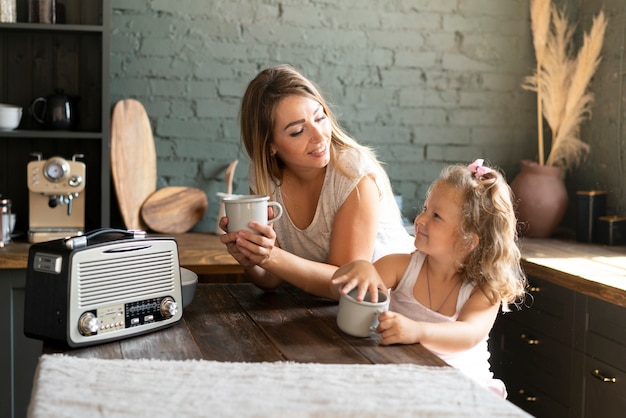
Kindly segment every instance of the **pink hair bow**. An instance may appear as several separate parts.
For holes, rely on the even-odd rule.
[[[468,165],[468,169],[473,173],[476,178],[479,178],[491,172],[492,171],[491,169],[487,167],[483,167],[482,165],[484,161],[483,159],[476,159],[472,164]]]

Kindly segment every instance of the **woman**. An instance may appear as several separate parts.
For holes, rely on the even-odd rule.
[[[285,214],[271,226],[251,222],[249,226],[261,235],[243,231],[228,233],[226,216],[220,220],[220,227],[227,232],[221,239],[235,259],[242,265],[248,278],[262,289],[271,290],[286,281],[306,291],[323,297],[336,298],[330,290],[330,280],[338,266],[360,259],[373,261],[389,253],[414,251],[413,239],[405,230],[387,176],[370,149],[360,145],[340,128],[326,102],[313,84],[291,66],[280,65],[262,71],[250,83],[243,97],[240,118],[242,141],[251,160],[249,176],[251,194],[268,195],[283,206]]]

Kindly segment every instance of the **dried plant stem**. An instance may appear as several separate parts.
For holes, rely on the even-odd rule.
[[[577,165],[589,149],[589,145],[580,140],[580,125],[591,113],[591,106],[594,100],[594,94],[587,91],[592,78],[600,63],[601,59],[600,55],[607,22],[603,12],[601,12],[594,18],[590,32],[584,35],[583,44],[576,57],[572,62],[572,70],[570,74],[569,88],[565,100],[560,123],[553,133],[552,150],[547,161],[548,166],[558,164],[565,167]]]
[[[538,86],[537,91],[537,106],[538,110],[537,113],[538,135],[538,157],[539,165],[543,166],[545,158],[544,157],[544,146],[543,123],[543,111],[542,106],[543,102],[542,93],[542,89],[540,83],[540,76],[538,76],[537,79]],[[541,71],[541,66],[539,62],[537,64],[537,74],[539,75]]]
[[[594,100],[593,93],[588,91],[591,80],[601,61],[600,55],[607,23],[602,11],[594,18],[590,32],[584,35],[583,44],[577,53],[574,51],[573,40],[576,25],[571,25],[565,12],[558,9],[550,4],[550,0],[531,0],[531,12],[533,39],[537,63],[536,72],[531,76],[527,77],[521,87],[537,92],[539,164],[544,166],[544,151],[543,118],[545,118],[552,132],[550,150],[545,165],[559,165],[565,171],[579,164],[589,149],[589,145],[580,139],[580,125],[591,113],[591,106]]]
[[[546,50],[546,45],[550,30],[550,0],[531,0],[530,4],[531,26],[533,37],[533,43],[537,64],[536,68],[537,82],[537,105],[538,109],[537,113],[538,133],[538,158],[540,166],[544,164],[544,146],[543,123],[542,117],[543,113],[543,99],[540,76]]]

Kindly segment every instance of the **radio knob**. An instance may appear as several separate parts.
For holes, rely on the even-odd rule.
[[[168,296],[164,298],[161,302],[161,308],[160,308],[162,316],[167,319],[172,317],[177,314],[178,311],[178,307],[176,302],[175,302],[173,298]]]
[[[97,317],[90,312],[85,312],[87,313],[82,314],[79,320],[79,330],[82,334],[87,336],[92,335],[97,333],[99,326],[99,321]]]

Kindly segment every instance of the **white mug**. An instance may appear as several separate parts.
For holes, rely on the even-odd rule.
[[[358,290],[356,287],[345,295],[341,295],[339,305],[337,319],[337,325],[343,332],[356,337],[368,337],[375,330],[378,325],[378,316],[383,312],[387,311],[389,306],[389,296],[379,289],[378,294],[378,302],[374,303],[370,302],[371,298],[369,291],[366,294],[363,301],[357,301],[355,297]]]
[[[216,235],[222,235],[226,233],[221,229],[219,225],[220,219],[226,215],[225,211],[224,198],[230,198],[240,196],[236,194],[229,194],[221,192],[217,192],[216,195],[219,200],[219,205],[216,223],[215,232]]]
[[[222,199],[225,206],[225,213],[228,218],[228,228],[229,232],[247,230],[254,233],[259,233],[248,227],[248,224],[253,221],[263,224],[270,224],[278,220],[283,214],[283,209],[279,202],[269,201],[269,196],[255,195],[234,195],[232,196],[227,196]],[[274,207],[274,217],[268,221],[268,207]]]

